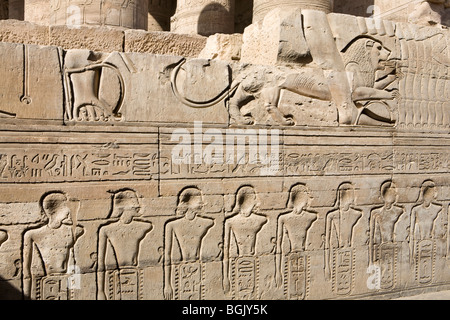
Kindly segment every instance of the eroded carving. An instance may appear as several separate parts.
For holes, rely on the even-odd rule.
[[[72,219],[73,215],[69,208],[67,195],[59,191],[52,191],[43,195],[40,201],[40,205],[42,212],[47,220],[45,225],[25,232],[23,240],[23,289],[24,297],[40,300],[68,300],[73,299],[73,290],[69,285],[69,268],[76,265],[74,250],[74,245],[77,240],[84,232],[82,227],[75,224]],[[32,262],[39,260],[40,268],[39,273],[33,273],[37,269],[32,267]]]
[[[436,251],[435,222],[443,208],[441,204],[437,203],[437,187],[433,181],[427,180],[422,184],[417,205],[412,208],[411,213],[410,242],[410,256],[415,267],[416,280],[422,284],[426,284],[432,282],[435,275]]]
[[[310,98],[338,103],[337,97],[350,96],[346,107],[341,104],[337,106],[340,111],[339,122],[342,124],[393,125],[397,118],[397,110],[395,100],[399,98],[399,91],[395,84],[398,78],[395,60],[388,60],[391,53],[380,41],[368,36],[362,36],[353,40],[343,50],[341,62],[345,65],[345,70],[324,70],[317,68],[309,67],[288,69],[279,67],[270,69],[263,67],[243,68],[226,90],[216,98],[206,102],[196,102],[183,97],[178,90],[176,84],[178,71],[184,61],[174,68],[171,80],[173,91],[177,98],[186,105],[195,108],[208,108],[229,97],[228,110],[233,123],[251,125],[256,123],[251,115],[242,113],[241,109],[251,101],[257,99],[263,101],[264,107],[275,123],[288,126],[294,125],[295,121],[291,115],[283,115],[279,108],[282,91],[286,90]],[[351,88],[337,85],[338,79],[351,83]],[[344,117],[343,112],[351,114]]]
[[[90,122],[93,121],[120,121],[122,117],[120,111],[124,101],[125,89],[125,82],[118,68],[110,63],[103,61],[102,57],[89,50],[71,50],[66,53],[65,63],[66,93],[68,97],[65,113],[67,120],[72,121]],[[112,105],[105,101],[106,97],[101,97],[100,87],[104,78],[105,68],[113,71],[118,82],[118,92],[108,89],[108,94],[113,96],[112,98],[116,103]]]
[[[201,216],[205,205],[202,192],[197,187],[188,187],[180,192],[176,211],[176,215],[181,217],[169,221],[165,226],[164,243],[164,299],[197,300],[204,298],[202,278],[203,272],[201,257],[202,253],[202,242],[209,230],[213,227],[214,223],[213,219]],[[175,258],[174,253],[177,247],[181,254],[179,259]]]
[[[225,292],[231,292],[233,296],[238,299],[254,299],[258,297],[259,274],[259,260],[256,251],[256,247],[257,237],[262,228],[267,222],[267,218],[259,213],[259,202],[257,194],[252,186],[242,186],[237,190],[236,194],[234,207],[229,217],[225,219],[224,232],[223,278],[223,287]]]
[[[333,291],[340,295],[346,295],[351,293],[354,285],[354,269],[355,271],[354,259],[355,253],[353,247],[353,233],[355,225],[362,218],[362,211],[354,206],[355,198],[355,193],[354,186],[350,183],[343,183],[338,187],[335,207],[337,208],[329,212],[326,217],[325,240],[325,274],[327,278],[332,278]]]
[[[127,189],[114,192],[112,198],[112,206],[109,218],[111,222],[101,227],[98,233],[98,291],[97,298],[101,300],[134,300],[143,299],[142,285],[143,286],[142,271],[139,266],[140,243],[153,228],[152,223],[145,219],[141,218],[141,207],[136,192],[131,189]],[[108,252],[114,255],[112,258],[115,262],[115,267],[108,266],[106,262]]]
[[[279,287],[283,282],[286,298],[291,300],[296,299],[304,300],[309,290],[309,257],[306,251],[307,237],[312,224],[317,220],[317,213],[309,209],[312,198],[308,189],[304,184],[296,184],[291,187],[287,207],[290,211],[279,216],[278,220],[276,244],[276,269],[275,280]],[[284,238],[289,242],[289,251],[283,252]],[[284,265],[282,268],[282,260],[284,260]]]
[[[401,216],[405,213],[405,209],[401,206],[397,204],[398,195],[396,186],[392,181],[388,181],[382,184],[380,192],[384,203],[382,207],[372,209],[370,216],[369,261],[370,265],[376,264],[380,269],[381,277],[379,286],[383,289],[392,289],[396,284],[398,273],[398,256],[401,251],[401,246],[396,242],[395,235],[395,228]]]

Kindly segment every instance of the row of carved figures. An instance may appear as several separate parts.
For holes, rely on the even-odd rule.
[[[73,223],[72,216],[68,204],[69,198],[64,192],[52,191],[43,195],[40,202],[41,209],[47,219],[45,225],[26,231],[23,238],[22,272],[24,298],[51,299],[71,298],[71,291],[60,284],[68,278],[68,267],[76,264],[74,251],[75,243],[84,234],[84,228]],[[151,221],[141,216],[141,206],[136,192],[131,189],[123,189],[113,193],[112,206],[107,223],[101,226],[98,232],[97,277],[98,299],[137,299],[141,297],[143,281],[138,259],[140,243],[154,227]],[[202,191],[196,187],[187,187],[179,193],[175,217],[166,222],[164,229],[163,261],[164,271],[164,295],[166,299],[202,299],[202,252],[203,240],[215,223],[214,219],[204,215],[206,205]],[[256,248],[257,239],[268,218],[261,213],[257,191],[251,185],[245,185],[236,190],[234,209],[225,217],[222,248],[223,278],[223,290],[241,298],[254,298],[258,263]],[[311,209],[311,192],[306,185],[299,183],[291,187],[286,211],[278,216],[275,254],[275,283],[279,286],[283,284],[289,288],[290,275],[284,275],[283,261],[299,269],[294,274],[305,272],[308,259],[305,253],[308,249],[306,244],[309,230],[318,218],[318,213]],[[362,217],[363,211],[355,206],[355,191],[352,183],[342,183],[337,190],[335,208],[326,214],[324,240],[326,277],[335,279],[340,270],[332,261],[351,261],[355,225]],[[395,184],[391,180],[383,183],[380,190],[384,205],[372,209],[370,215],[370,238],[369,242],[370,264],[386,258],[386,252],[396,251],[395,227],[406,208],[397,203],[398,196]],[[422,185],[418,203],[411,209],[409,242],[412,258],[418,252],[417,246],[433,245],[435,222],[443,207],[437,201],[437,187],[433,181],[427,180]],[[37,280],[32,271],[32,262],[36,254],[42,260],[46,276]],[[106,264],[106,254],[108,245],[113,248],[118,269],[111,271]],[[284,235],[289,239],[290,253],[282,252]],[[177,244],[181,254],[180,261],[174,261],[173,249]],[[9,239],[7,231],[0,231],[0,245]],[[237,257],[229,253],[233,241],[237,246]],[[248,280],[247,285],[236,281],[237,276]],[[343,287],[337,282],[337,287],[345,294],[349,288]],[[180,286],[186,287],[189,283],[193,287],[189,290],[180,290]],[[305,296],[303,288],[296,296]],[[384,250],[381,258],[378,250]]]

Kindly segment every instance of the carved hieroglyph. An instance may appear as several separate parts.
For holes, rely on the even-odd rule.
[[[278,299],[283,300],[385,298],[446,288],[450,283],[448,256],[450,248],[449,226],[450,188],[450,112],[448,103],[449,33],[441,24],[432,26],[330,13],[327,1],[311,2],[317,6],[308,8],[305,1],[283,1],[284,8],[269,9],[269,1],[255,3],[255,13],[267,11],[241,34],[217,34],[194,43],[206,45],[204,50],[188,48],[189,57],[177,55],[168,40],[157,50],[144,39],[167,36],[171,39],[188,39],[181,35],[135,31],[100,30],[123,34],[116,51],[101,52],[78,45],[66,47],[21,43],[6,36],[12,29],[0,29],[5,41],[0,43],[3,79],[0,90],[0,299],[78,300],[89,299],[124,300]],[[224,13],[233,7],[232,1],[178,2],[173,24],[183,30],[194,25],[188,13],[215,15],[217,26],[229,25]],[[86,22],[102,17],[98,24],[128,27],[127,16],[140,2],[121,2],[117,11],[114,3],[89,16],[93,2],[80,3]],[[73,29],[61,26],[48,28],[54,37]],[[209,10],[219,3],[225,10]]]

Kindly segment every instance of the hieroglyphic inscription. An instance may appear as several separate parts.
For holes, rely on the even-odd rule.
[[[26,152],[17,150],[11,151],[4,149],[0,152],[0,182],[34,182],[57,181],[115,180],[130,179],[138,180],[147,179],[158,173],[158,155],[156,151],[143,152],[129,151],[96,151],[92,152],[67,150],[56,151],[34,150],[30,149]]]

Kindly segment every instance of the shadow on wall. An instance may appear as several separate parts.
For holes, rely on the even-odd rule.
[[[234,32],[237,33],[243,33],[245,28],[248,26],[252,23],[254,1],[252,0],[236,0],[235,3],[235,13],[234,18],[235,28]]]
[[[24,19],[24,0],[0,0],[0,20],[7,19],[25,20]]]
[[[148,5],[149,13],[149,30],[155,29],[159,28],[163,31],[170,31],[170,18],[175,14],[177,1],[175,0],[163,0],[165,1],[157,0],[149,0],[149,7]],[[157,26],[153,26],[154,23]]]
[[[373,16],[373,11],[370,10],[374,4],[375,0],[360,0],[356,1],[340,0],[334,0],[333,8],[333,12],[338,13],[353,15],[367,17]]]
[[[0,277],[0,300],[22,300],[22,292],[13,286],[7,281]]]
[[[197,30],[197,34],[204,36],[209,36],[217,33],[230,34],[234,33],[234,17],[232,13],[228,11],[225,7],[218,3],[211,3],[206,6],[202,10],[198,19]]]

